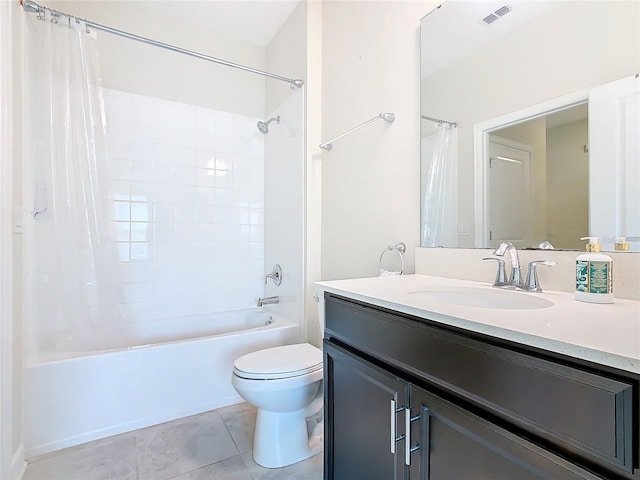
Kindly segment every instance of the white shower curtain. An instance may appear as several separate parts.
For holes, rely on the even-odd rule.
[[[121,285],[111,205],[109,199],[107,162],[104,130],[105,120],[95,39],[88,35],[85,25],[73,18],[51,16],[48,11],[43,21],[31,15],[26,18],[25,39],[26,53],[25,96],[27,107],[26,111],[24,187],[24,267],[25,346],[28,362],[41,360],[52,354],[67,354],[80,351],[93,351],[120,345],[124,313],[121,307]]]
[[[435,134],[422,138],[422,195],[422,217],[421,246],[426,247],[453,246],[457,245],[457,128],[447,123],[439,123],[436,127]]]

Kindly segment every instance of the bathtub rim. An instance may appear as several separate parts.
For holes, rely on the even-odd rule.
[[[157,347],[173,345],[181,343],[190,342],[202,341],[218,337],[235,337],[240,335],[253,333],[257,331],[268,330],[290,326],[296,326],[301,327],[299,323],[274,314],[270,312],[261,312],[270,317],[271,323],[250,328],[214,334],[205,335],[160,342],[154,342],[131,346],[119,347],[94,351],[87,351],[50,354],[43,356],[43,360],[24,364],[25,369],[47,364],[59,362],[66,362],[89,357],[114,354]],[[240,310],[220,312],[215,313],[231,313],[238,312],[255,311],[255,309],[248,309],[244,310]]]

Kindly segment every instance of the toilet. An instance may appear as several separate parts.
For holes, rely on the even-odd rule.
[[[233,364],[232,383],[240,396],[257,408],[257,414],[253,447],[253,457],[257,464],[270,468],[279,468],[299,462],[322,451],[323,380],[323,352],[309,343],[303,343],[269,348],[247,354],[236,359]],[[321,321],[325,315],[322,308],[320,315]]]

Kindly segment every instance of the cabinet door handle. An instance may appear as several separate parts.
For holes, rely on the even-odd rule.
[[[405,464],[410,467],[411,461],[411,453],[420,449],[420,443],[416,444],[415,446],[411,446],[411,423],[420,419],[421,415],[420,414],[414,417],[411,417],[411,412],[410,408],[405,408],[405,438],[406,436],[405,445]]]
[[[404,410],[404,407],[396,408],[396,400],[392,398],[390,408],[390,426],[391,424],[390,433],[390,438],[391,444],[390,449],[392,454],[396,454],[396,443],[401,440],[405,439],[405,435],[396,436],[396,415]]]
[[[421,441],[424,446],[421,458],[422,462],[421,469],[424,480],[430,480],[430,422],[431,412],[426,406],[422,405],[421,408],[421,413],[423,416],[421,432]]]
[[[390,426],[391,424],[390,433],[390,440],[391,444],[390,449],[392,454],[396,453],[396,400],[392,398],[390,408]]]
[[[410,432],[411,426],[411,413],[410,408],[406,408],[405,411],[405,463],[408,467],[411,462],[410,453],[411,455],[411,436]]]

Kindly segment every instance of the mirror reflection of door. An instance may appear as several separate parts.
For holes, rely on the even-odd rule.
[[[590,206],[589,211],[590,235],[602,236],[612,232],[617,236],[640,237],[640,134],[640,78],[635,75],[595,88],[590,92],[589,113],[592,128],[589,129],[589,141],[592,155],[590,165]]]
[[[557,249],[583,249],[581,238],[590,233],[588,213],[589,199],[588,173],[589,169],[587,103],[582,104],[550,111],[525,121],[517,120],[492,132],[489,137],[496,136],[521,144],[530,145],[534,153],[530,170],[533,188],[533,200],[527,213],[530,230],[522,235],[511,233],[516,237],[529,235],[531,242],[521,246],[526,247],[536,246],[545,240],[549,242]],[[495,235],[491,235],[494,240],[490,242],[485,240],[484,245],[489,247],[495,245]],[[483,163],[488,165],[488,158]],[[490,210],[486,215],[491,216]]]
[[[535,220],[532,207],[535,201],[532,175],[533,155],[533,150],[531,146],[510,140],[494,135],[490,135],[488,152],[489,156],[487,177],[489,186],[488,239],[488,247],[495,247],[502,242],[510,242],[520,248],[531,245],[534,237],[534,230]]]

